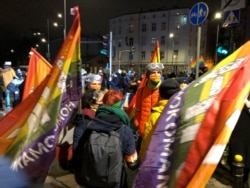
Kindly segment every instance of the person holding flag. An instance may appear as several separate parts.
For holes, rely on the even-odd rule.
[[[149,64],[148,64],[146,68],[146,81],[144,85],[145,86],[140,87],[138,90],[135,107],[135,112],[134,123],[137,128],[138,128],[140,137],[141,136],[142,138],[144,134],[145,125],[144,125],[147,120],[148,117],[151,112],[152,107],[156,105],[159,100],[159,87],[161,83],[162,71],[164,67],[162,63],[157,63],[153,62]]]

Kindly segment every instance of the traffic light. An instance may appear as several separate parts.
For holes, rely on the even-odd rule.
[[[219,55],[223,58],[229,55],[231,52],[230,42],[231,38],[230,28],[221,28],[219,33],[218,40],[218,46],[217,44],[216,50],[218,54]]]
[[[228,49],[221,45],[220,44],[217,48],[217,53],[221,55],[225,55],[225,56],[229,54],[229,49]]]
[[[115,56],[115,47],[113,46],[111,46],[111,49],[110,49],[110,40],[109,35],[105,35],[103,36],[102,37],[102,42],[100,52],[99,50],[100,54],[101,54],[107,57],[109,57],[110,53],[110,50],[111,50],[112,56],[113,59]]]
[[[109,37],[105,35],[103,36],[102,37],[102,48],[100,50],[100,54],[101,54],[108,57],[109,55]]]

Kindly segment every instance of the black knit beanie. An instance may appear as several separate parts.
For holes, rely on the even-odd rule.
[[[176,79],[172,78],[174,79],[170,78],[172,79],[167,79],[163,81],[162,82],[159,88],[160,96],[161,98],[168,99],[174,94],[178,92],[179,90],[180,92],[180,86],[179,82]]]

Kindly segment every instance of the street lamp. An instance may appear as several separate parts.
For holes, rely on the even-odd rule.
[[[172,64],[174,70],[174,57],[175,59],[174,55],[175,57],[174,52],[174,33],[170,33],[169,36],[170,39],[172,39],[172,49],[173,47],[172,52]]]
[[[220,25],[218,21],[217,25],[216,38],[215,56],[215,64],[217,64],[218,58],[217,52],[218,42],[219,35]],[[215,15],[214,19],[216,20],[220,20],[222,17],[222,13],[220,12],[216,12]]]
[[[63,27],[63,35],[65,40],[66,36],[66,28],[65,24],[66,26],[66,21],[65,20],[66,16],[63,17],[63,16],[60,12],[59,14],[58,12],[57,17],[61,19],[64,18],[64,24],[62,25],[60,25],[56,22],[55,22],[52,24],[56,27],[60,27],[59,26]],[[64,14],[66,15],[66,13]]]

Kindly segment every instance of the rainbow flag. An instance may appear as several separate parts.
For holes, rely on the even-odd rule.
[[[30,96],[34,94],[38,95],[36,99],[35,104],[31,111],[18,130],[7,135],[4,133],[6,137],[1,137],[0,142],[2,146],[2,140],[12,138],[10,143],[4,152],[4,155],[12,160],[11,168],[16,171],[23,171],[31,179],[36,182],[42,183],[45,180],[49,167],[55,156],[55,148],[60,131],[66,126],[73,112],[77,107],[82,94],[81,85],[81,81],[80,40],[81,31],[80,22],[80,17],[78,7],[74,7],[75,14],[74,21],[68,34],[59,52],[52,69],[49,78],[42,82],[44,87],[39,86]],[[20,104],[20,106],[26,107],[26,102],[31,97],[29,97]],[[22,117],[21,113],[18,117]]]
[[[37,87],[45,78],[50,72],[52,68],[52,65],[33,48],[31,48],[30,55],[29,63],[27,72],[25,80],[24,90],[23,92],[22,101],[28,97]]]
[[[155,43],[155,47],[153,52],[151,56],[150,63],[154,62],[155,63],[160,63],[160,47],[158,39]],[[131,119],[133,119],[134,115],[134,108],[136,103],[137,91],[132,98],[131,102],[130,102],[128,107],[126,111],[126,112],[130,118]],[[145,85],[146,79],[146,75],[144,74],[141,82],[138,88],[140,88]]]
[[[133,187],[136,188],[145,185],[148,187],[159,187],[182,188],[204,187],[213,173],[222,155],[244,105],[244,101],[249,94],[250,86],[250,80],[248,75],[250,74],[250,56],[249,54],[250,42],[247,42],[232,54],[226,58],[209,71],[194,81],[184,90],[182,90],[171,97],[161,116],[158,121],[144,160],[141,165],[135,179]]]
[[[201,67],[203,67],[205,66],[205,64],[203,56],[200,56],[198,60],[199,69]],[[196,62],[197,64],[196,59],[193,59],[189,64],[190,68],[193,69],[196,67]]]

